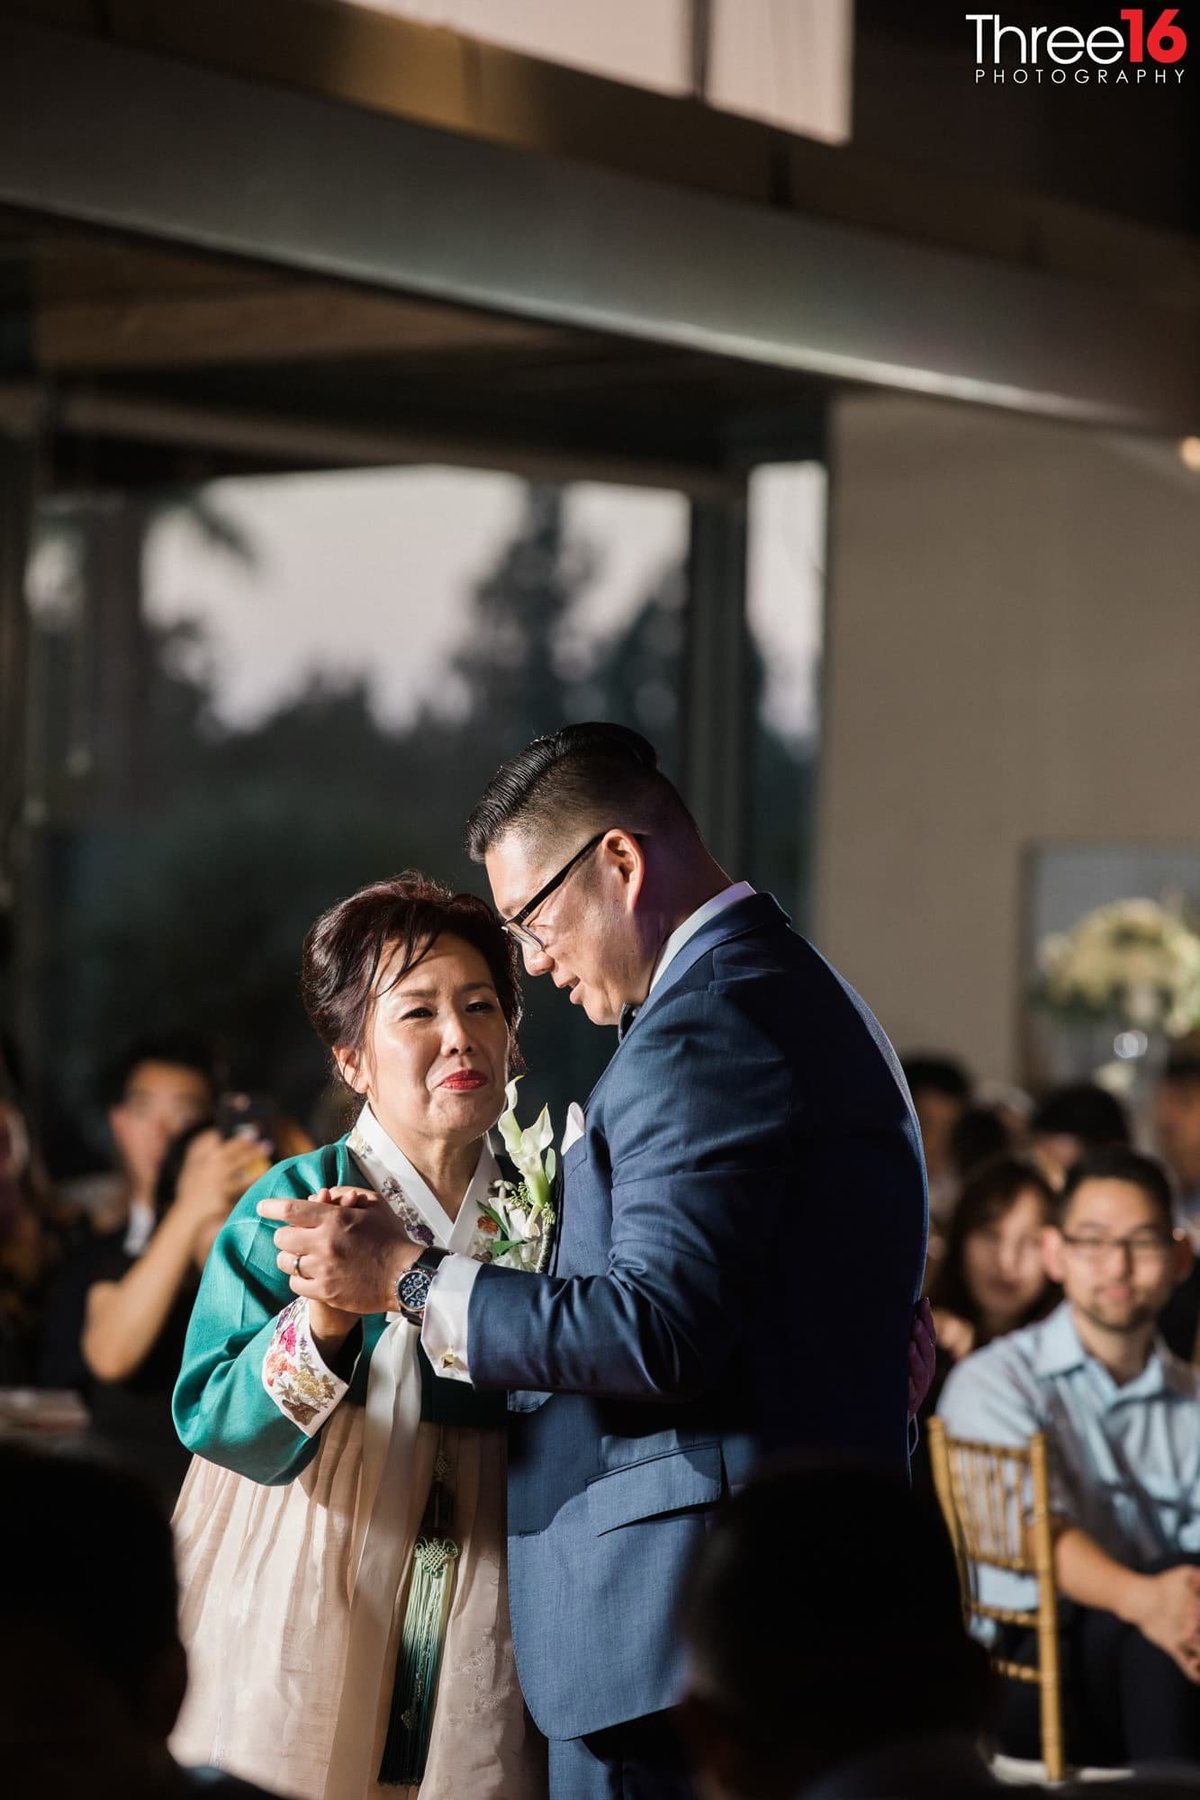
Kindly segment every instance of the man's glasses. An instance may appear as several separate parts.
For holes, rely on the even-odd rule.
[[[513,916],[503,921],[503,928],[521,944],[539,953],[545,954],[545,946],[535,932],[529,929],[525,923],[538,909],[564,882],[577,865],[601,843],[608,831],[607,827],[594,836]]]
[[[1114,1250],[1120,1252],[1123,1261],[1127,1254],[1134,1262],[1149,1265],[1163,1263],[1172,1251],[1174,1240],[1156,1233],[1148,1233],[1120,1238],[1095,1235],[1077,1235],[1061,1232],[1062,1240],[1086,1262],[1095,1265],[1101,1265]]]

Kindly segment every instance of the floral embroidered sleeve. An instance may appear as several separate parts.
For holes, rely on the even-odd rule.
[[[299,1296],[281,1310],[263,1360],[262,1377],[265,1390],[279,1410],[309,1438],[316,1435],[347,1391],[349,1384],[330,1370],[321,1357],[310,1330],[308,1300]]]

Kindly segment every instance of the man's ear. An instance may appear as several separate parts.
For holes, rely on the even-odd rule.
[[[333,1053],[341,1077],[352,1090],[361,1095],[367,1092],[368,1078],[363,1055],[356,1047],[335,1047]]]
[[[620,875],[629,899],[635,901],[640,893],[645,875],[645,858],[643,849],[635,834],[621,827],[616,827],[608,833],[603,846],[604,854],[612,863]]]
[[[1043,1259],[1047,1275],[1053,1281],[1061,1285],[1064,1278],[1065,1267],[1064,1246],[1061,1232],[1057,1226],[1048,1226],[1043,1229],[1041,1241]]]

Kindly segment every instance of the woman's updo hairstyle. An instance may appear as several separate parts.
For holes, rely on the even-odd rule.
[[[486,962],[509,1033],[514,1036],[521,1014],[517,947],[485,901],[467,893],[456,893],[418,873],[408,873],[364,887],[325,912],[308,933],[303,946],[301,993],[311,1023],[326,1047],[363,1048],[373,1003],[376,977],[389,946],[398,945],[399,961],[388,986],[402,980],[425,956],[439,937],[452,934],[477,949]]]

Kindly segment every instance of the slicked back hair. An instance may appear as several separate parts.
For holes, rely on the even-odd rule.
[[[497,770],[471,814],[466,828],[466,847],[473,860],[481,863],[490,849],[511,830],[532,844],[564,842],[618,824],[696,831],[695,822],[675,787],[659,769],[653,745],[632,729],[605,721],[569,725],[535,740]]]

